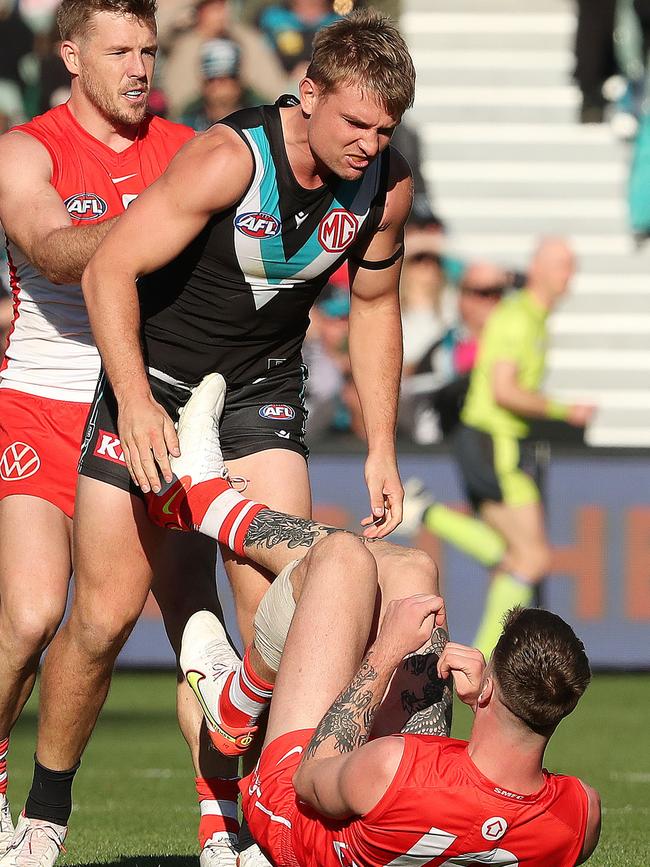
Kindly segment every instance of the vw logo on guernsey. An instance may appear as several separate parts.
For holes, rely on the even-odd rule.
[[[105,215],[108,209],[107,203],[99,196],[93,193],[86,192],[77,194],[66,199],[64,203],[68,212],[73,219],[87,221],[96,220]]]
[[[331,253],[343,252],[356,238],[359,226],[356,217],[344,209],[335,209],[328,213],[321,221],[319,225],[318,240],[323,249]]]
[[[281,223],[273,216],[264,212],[249,212],[240,215],[235,218],[234,223],[235,227],[242,233],[249,237],[259,239],[277,236],[280,232],[281,228]]]
[[[293,408],[287,405],[281,404],[267,404],[259,409],[259,415],[263,418],[280,421],[291,420],[295,418],[295,412]]]
[[[39,469],[41,465],[40,457],[31,445],[20,442],[14,442],[5,449],[0,458],[0,475],[4,481],[17,481],[22,480],[34,475]]]

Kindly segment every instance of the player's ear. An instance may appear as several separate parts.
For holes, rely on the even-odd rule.
[[[60,50],[61,57],[68,71],[73,75],[79,75],[79,48],[78,44],[70,40],[66,40],[61,43]]]
[[[494,683],[492,677],[488,675],[484,680],[477,701],[477,707],[485,707],[490,703],[494,689]]]
[[[313,112],[314,106],[318,93],[318,88],[314,81],[306,77],[301,80],[299,87],[299,93],[302,111],[305,115],[310,116]]]

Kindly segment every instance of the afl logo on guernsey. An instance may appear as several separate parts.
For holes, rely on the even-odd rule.
[[[235,227],[242,233],[249,237],[261,239],[277,236],[280,232],[281,228],[280,222],[272,215],[262,212],[249,212],[236,217],[234,221]]]
[[[96,220],[105,215],[108,209],[107,203],[100,197],[93,193],[80,193],[66,199],[64,203],[68,212],[73,219],[82,220]]]
[[[279,404],[268,404],[260,408],[259,413],[261,417],[266,419],[282,421],[294,419],[295,415],[295,412],[293,408],[287,405]]]
[[[323,249],[331,253],[343,252],[355,239],[359,228],[356,216],[343,209],[335,209],[327,214],[321,221],[319,225],[318,240]]]

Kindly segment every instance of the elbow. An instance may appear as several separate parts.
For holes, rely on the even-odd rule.
[[[312,805],[311,796],[313,793],[311,786],[307,783],[303,765],[301,764],[294,774],[292,781],[294,789],[298,798]]]
[[[34,264],[43,277],[44,277],[53,284],[64,285],[74,284],[79,282],[79,275],[70,273],[61,268],[58,268],[46,262],[38,261],[36,256],[32,260]]]
[[[510,390],[501,386],[495,386],[493,389],[493,398],[496,404],[501,408],[508,410],[513,410],[515,406],[514,396]]]
[[[92,257],[91,259],[84,269],[81,279],[82,292],[87,305],[94,296],[95,292],[94,292],[97,281],[99,270],[95,261],[95,257]]]

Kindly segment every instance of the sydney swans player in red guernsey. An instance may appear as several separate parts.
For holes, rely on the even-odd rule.
[[[551,774],[542,765],[545,748],[558,723],[574,709],[591,676],[582,643],[560,617],[543,610],[513,609],[487,667],[479,650],[448,642],[430,669],[430,677],[452,678],[459,696],[476,714],[469,742],[417,733],[417,724],[401,728],[381,701],[394,673],[415,658],[408,655],[427,645],[432,652],[444,621],[444,603],[434,590],[388,603],[379,632],[366,651],[376,606],[377,568],[368,548],[352,537],[336,534],[318,543],[290,576],[289,596],[273,583],[257,614],[255,644],[259,670],[272,682],[274,651],[282,651],[264,749],[256,771],[242,781],[243,811],[257,840],[275,864],[309,867],[353,867],[357,865],[442,865],[486,863],[508,867],[572,867],[587,860],[596,847],[600,829],[600,804],[597,792],[574,777]],[[181,661],[187,671],[198,648],[184,639]],[[291,597],[297,600],[292,620],[278,615]],[[277,636],[292,622],[283,651]]]
[[[154,0],[64,0],[58,13],[63,61],[72,77],[71,100],[0,138],[0,220],[6,233],[14,302],[14,320],[0,380],[0,753],[0,852],[16,840],[21,846],[8,855],[18,864],[29,849],[36,850],[33,834],[39,819],[55,819],[39,829],[44,864],[55,858],[65,833],[70,802],[67,765],[54,774],[37,763],[36,785],[60,804],[56,816],[43,816],[34,798],[29,799],[15,839],[6,797],[6,758],[9,734],[31,692],[40,655],[50,641],[63,616],[72,562],[71,530],[81,438],[98,377],[99,357],[93,342],[79,282],[90,256],[124,209],[161,174],[182,144],[193,136],[193,130],[147,115],[147,103],[157,47]],[[161,559],[156,588],[170,636],[177,643],[184,618],[195,607],[214,607],[214,545],[187,537],[170,539],[160,532]],[[181,701],[182,722],[198,770],[198,721],[192,702]],[[196,584],[175,589],[178,561],[195,563]],[[202,823],[205,840],[217,826],[224,831],[224,818],[206,811]],[[108,457],[117,457],[110,437],[102,443]],[[112,580],[121,581],[117,562],[113,563]]]

